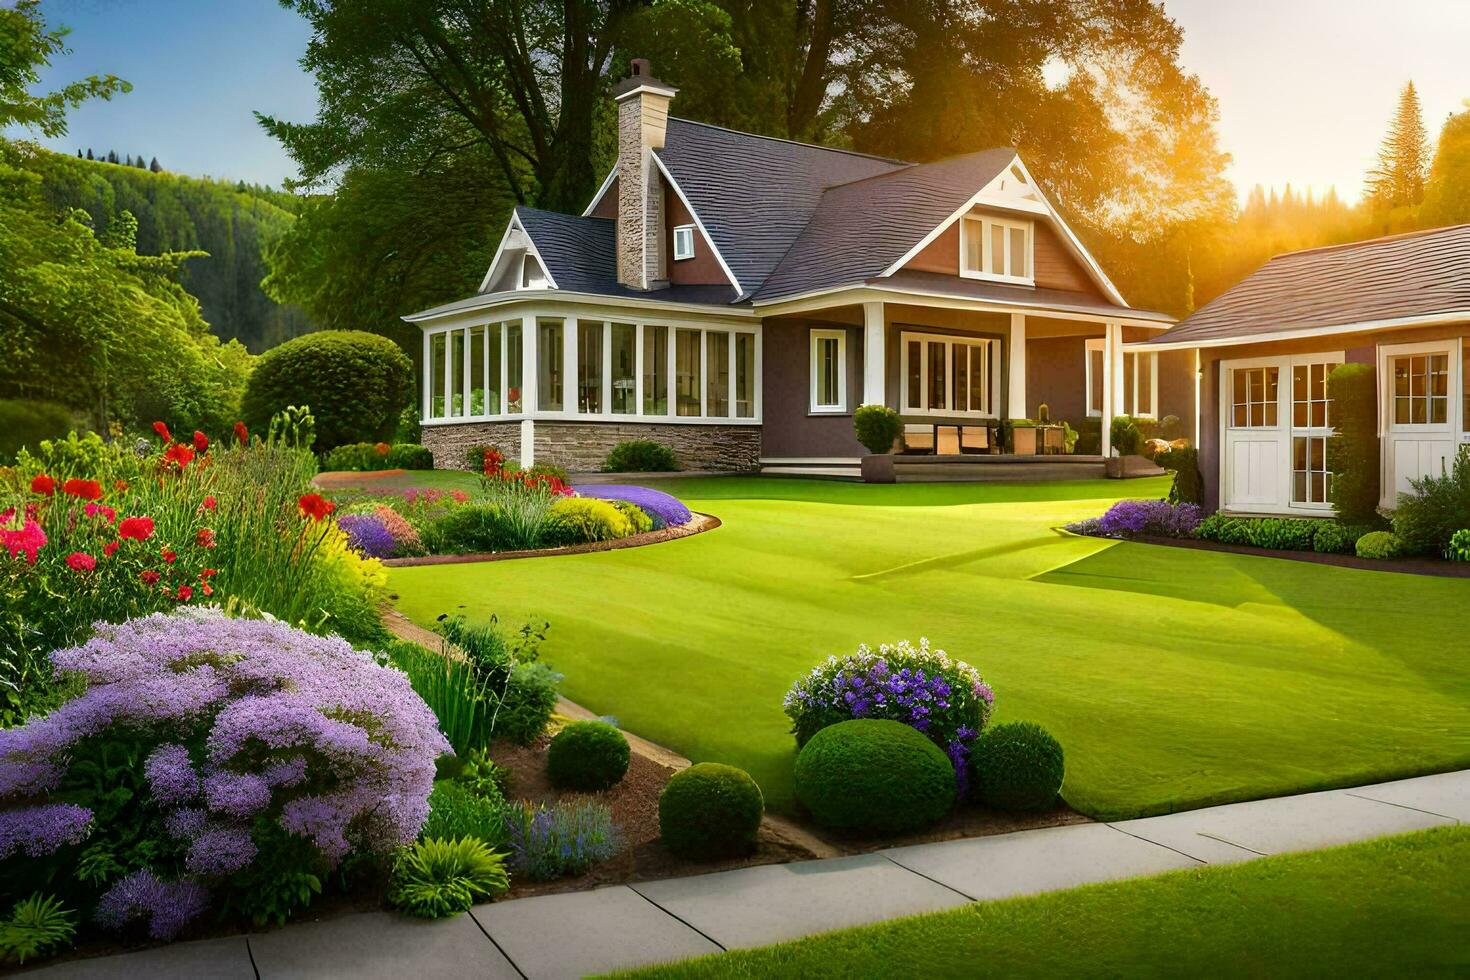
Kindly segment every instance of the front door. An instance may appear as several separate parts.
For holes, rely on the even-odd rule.
[[[1461,400],[1454,395],[1460,390],[1461,340],[1451,340],[1379,347],[1383,441],[1382,506],[1395,507],[1399,493],[1412,493],[1411,481],[1428,475],[1438,476],[1452,468],[1461,424]]]

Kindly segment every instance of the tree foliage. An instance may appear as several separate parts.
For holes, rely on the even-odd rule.
[[[1365,197],[1377,207],[1388,209],[1419,205],[1423,200],[1430,159],[1430,150],[1419,98],[1413,82],[1409,81],[1402,90],[1397,107],[1379,151],[1377,164],[1368,174],[1365,187]]]
[[[1470,101],[1466,109],[1449,117],[1443,126],[1426,186],[1420,221],[1427,227],[1442,226],[1470,222]]]
[[[65,111],[90,98],[110,99],[115,93],[131,91],[131,84],[110,74],[89,77],[68,84],[55,92],[39,95],[31,94],[29,88],[40,83],[40,70],[51,65],[52,58],[70,53],[64,42],[69,29],[48,27],[38,0],[18,0],[9,6],[0,6],[0,129],[13,125],[36,130],[48,137],[64,135],[66,131]]]

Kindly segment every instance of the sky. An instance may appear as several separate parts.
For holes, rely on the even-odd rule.
[[[1431,137],[1470,94],[1470,0],[1165,0],[1165,7],[1186,32],[1181,62],[1200,77],[1220,103],[1220,145],[1235,158],[1228,175],[1243,196],[1255,183],[1323,192],[1333,185],[1346,200],[1356,200],[1404,81],[1412,79],[1419,89]],[[66,153],[81,148],[153,157],[171,171],[277,185],[295,171],[287,155],[254,121],[252,109],[303,123],[315,115],[315,86],[298,64],[310,35],[303,19],[272,0],[42,0],[49,22],[71,26],[73,54],[57,61],[44,80],[57,85],[88,74],[112,72],[134,83],[132,93],[72,111],[69,135],[45,143]]]

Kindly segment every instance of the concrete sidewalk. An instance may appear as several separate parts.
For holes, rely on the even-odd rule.
[[[1208,864],[1239,862],[1270,854],[1327,847],[1403,832],[1470,821],[1469,770],[1383,784],[1222,806],[1109,824],[1082,824],[897,848],[866,855],[761,867],[482,905],[455,919],[423,922],[388,913],[361,914],[241,937],[181,944],[134,954],[61,964],[36,972],[47,978],[143,976],[163,978],[403,978],[566,978],[672,960],[739,947],[756,947],[826,931],[966,904]]]

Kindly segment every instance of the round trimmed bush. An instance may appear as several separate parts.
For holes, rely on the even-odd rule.
[[[973,747],[969,761],[973,794],[978,801],[991,808],[1010,811],[1043,810],[1054,806],[1064,777],[1064,752],[1056,739],[1041,726],[1030,722],[1009,722],[989,729],[982,733]]]
[[[402,410],[414,391],[412,362],[406,353],[389,338],[360,331],[324,331],[298,337],[263,353],[247,381],[241,412],[251,431],[265,432],[272,415],[290,405],[308,405],[315,420],[316,441],[313,448],[321,452],[349,443],[386,441],[393,436]]]
[[[899,833],[920,829],[939,819],[953,807],[956,795],[956,775],[948,757],[924,734],[898,721],[858,718],[829,726],[816,732],[801,751],[795,764],[795,793],[819,824],[834,829],[876,833]]]
[[[763,795],[753,778],[742,769],[717,763],[700,763],[675,774],[666,785],[659,798],[659,821],[661,838],[672,853],[688,859],[704,860],[748,854],[753,850],[764,810]]]
[[[613,725],[598,719],[571,723],[551,739],[547,755],[547,773],[553,784],[561,788],[593,791],[604,790],[618,783],[626,773],[629,764],[630,752],[626,737]]]
[[[899,413],[886,406],[876,405],[868,405],[858,408],[854,414],[854,431],[859,442],[873,454],[890,453],[903,430],[903,423]]]
[[[1398,539],[1392,532],[1384,531],[1374,531],[1360,537],[1356,544],[1356,553],[1358,557],[1372,559],[1392,559],[1398,557],[1400,553],[1400,547]]]
[[[603,467],[605,472],[670,472],[678,469],[677,458],[670,447],[647,439],[636,439],[622,442],[614,446],[607,456]]]

